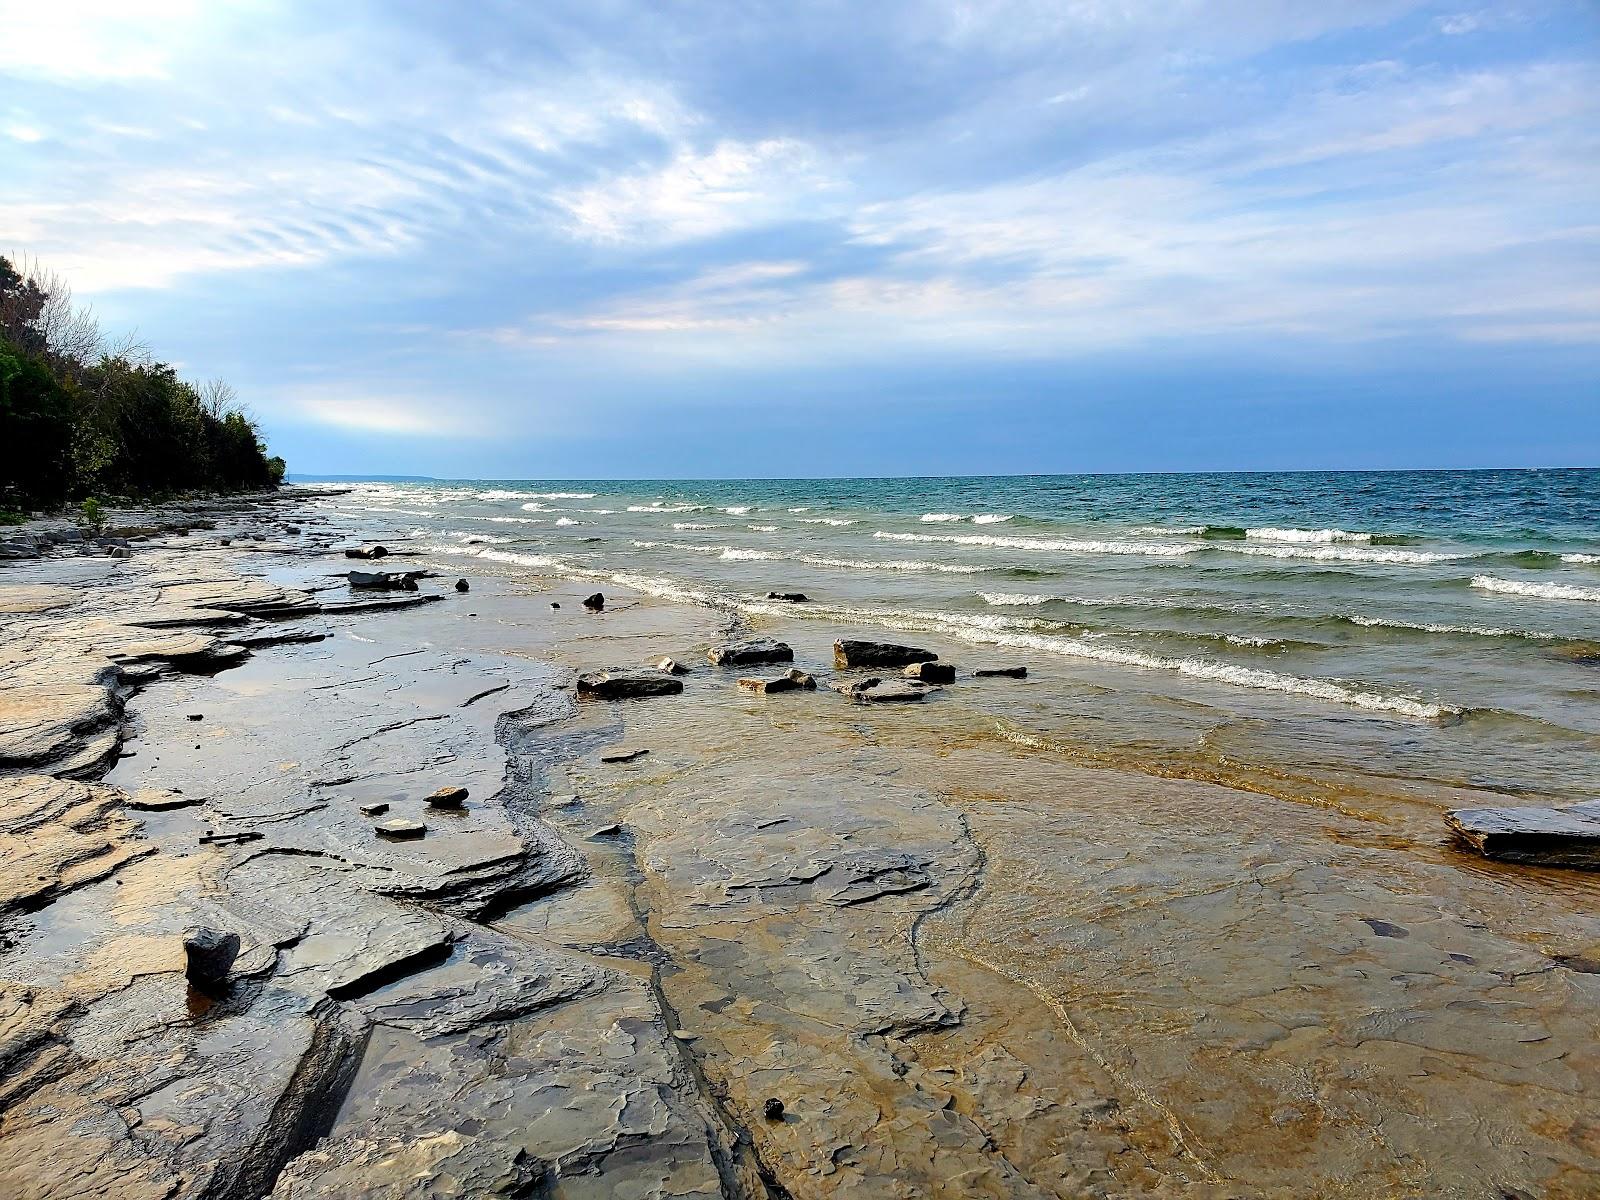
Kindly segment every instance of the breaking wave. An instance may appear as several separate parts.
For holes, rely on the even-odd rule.
[[[1490,592],[1539,599],[1600,602],[1600,588],[1594,588],[1552,583],[1541,583],[1507,580],[1489,576],[1480,575],[1472,578],[1471,587]]]

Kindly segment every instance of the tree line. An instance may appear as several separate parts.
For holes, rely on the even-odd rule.
[[[276,487],[284,477],[284,459],[268,456],[259,431],[228,384],[218,379],[199,386],[179,378],[174,368],[157,360],[134,338],[108,339],[90,311],[74,304],[70,290],[59,277],[33,263],[0,257],[0,510],[47,508],[92,497],[146,499],[193,491],[226,492]]]

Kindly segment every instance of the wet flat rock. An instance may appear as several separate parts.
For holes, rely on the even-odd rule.
[[[578,697],[583,700],[616,700],[653,697],[680,694],[684,689],[684,683],[673,674],[661,669],[617,667],[581,673],[578,677],[576,687]]]
[[[1600,870],[1600,801],[1592,801],[1566,808],[1524,807],[1455,810],[1446,814],[1446,824],[1462,840],[1489,858],[1521,863]]]
[[[707,652],[707,659],[714,665],[739,666],[794,661],[793,649],[786,643],[769,638],[757,638],[726,643],[711,647]]]
[[[864,679],[835,682],[829,686],[845,695],[855,704],[900,703],[919,701],[939,689],[918,679],[869,677]]]
[[[891,643],[841,638],[834,643],[835,666],[841,669],[864,668],[901,667],[917,663],[937,661],[939,657],[935,652],[920,648]]]

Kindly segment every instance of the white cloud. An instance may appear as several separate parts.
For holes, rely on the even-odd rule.
[[[467,407],[455,396],[420,396],[385,390],[362,391],[343,386],[324,385],[294,388],[281,395],[274,409],[279,418],[351,432],[414,437],[441,436],[475,436],[480,432]]]
[[[779,138],[752,142],[724,140],[705,152],[682,148],[667,165],[654,171],[620,174],[597,184],[555,194],[554,201],[570,215],[572,232],[578,237],[602,242],[675,241],[706,237],[797,216],[812,198],[836,185],[820,167],[817,154],[802,142]]]

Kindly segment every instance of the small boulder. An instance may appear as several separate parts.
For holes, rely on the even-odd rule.
[[[1453,810],[1445,814],[1445,822],[1458,839],[1488,858],[1535,865],[1600,870],[1600,799],[1561,808],[1534,806]]]
[[[581,673],[577,679],[577,695],[580,700],[621,700],[677,694],[683,692],[683,682],[662,670],[643,668],[625,668],[619,667]]]
[[[769,591],[766,599],[794,603],[804,603],[808,601],[808,597],[805,593],[793,592],[785,592]]]
[[[427,827],[422,821],[398,818],[374,826],[377,836],[389,840],[408,840],[422,838],[427,833]]]
[[[360,805],[360,812],[364,815],[370,817],[380,816],[389,811],[390,805],[386,802],[375,802],[371,803]]]
[[[621,832],[621,825],[614,823],[598,826],[590,832],[589,837],[593,838],[614,836]]]
[[[785,1105],[779,1098],[769,1098],[763,1104],[763,1116],[770,1121],[781,1121],[785,1113]]]
[[[816,690],[816,682],[812,676],[797,669],[792,669],[783,675],[772,679],[753,677],[746,677],[738,680],[738,688],[761,694],[768,694],[799,690]]]
[[[587,610],[596,612],[603,611],[605,604],[605,598],[603,593],[597,592],[583,599],[583,605]]]
[[[1014,667],[991,668],[980,668],[974,671],[974,676],[982,678],[991,677],[1005,677],[1019,679],[1025,679],[1028,673],[1026,666],[1012,666]]]
[[[954,666],[936,662],[921,662],[911,664],[904,668],[903,675],[908,678],[917,679],[932,685],[941,685],[953,683],[956,675]]]
[[[785,643],[769,638],[756,638],[712,647],[707,652],[707,659],[715,665],[737,666],[777,662],[792,662],[794,658],[792,648]]]
[[[936,662],[939,656],[934,652],[920,648],[896,644],[852,639],[841,639],[834,643],[835,664],[840,669],[859,668],[902,667],[913,663]]]
[[[228,974],[239,952],[240,940],[237,934],[206,927],[190,927],[184,937],[187,979],[195,989],[214,998],[226,993]]]
[[[201,713],[191,713],[186,715],[189,721],[202,721],[205,716]]]
[[[131,557],[131,550],[126,546],[114,546],[109,547],[106,553],[108,558],[119,559],[126,559]]]
[[[458,786],[445,786],[438,789],[433,793],[426,797],[426,803],[431,807],[447,809],[460,809],[469,795],[466,788]]]
[[[465,578],[459,578],[454,585],[455,589],[458,593],[465,593],[469,591],[470,586],[468,582]]]
[[[375,559],[380,559],[386,557],[389,553],[385,546],[381,545],[377,545],[372,547],[369,553],[369,557]]]
[[[559,602],[552,601],[550,604],[550,608],[554,610],[559,609],[561,606]]]
[[[669,656],[664,656],[653,664],[656,669],[672,675],[681,675],[689,673],[688,667]]]

